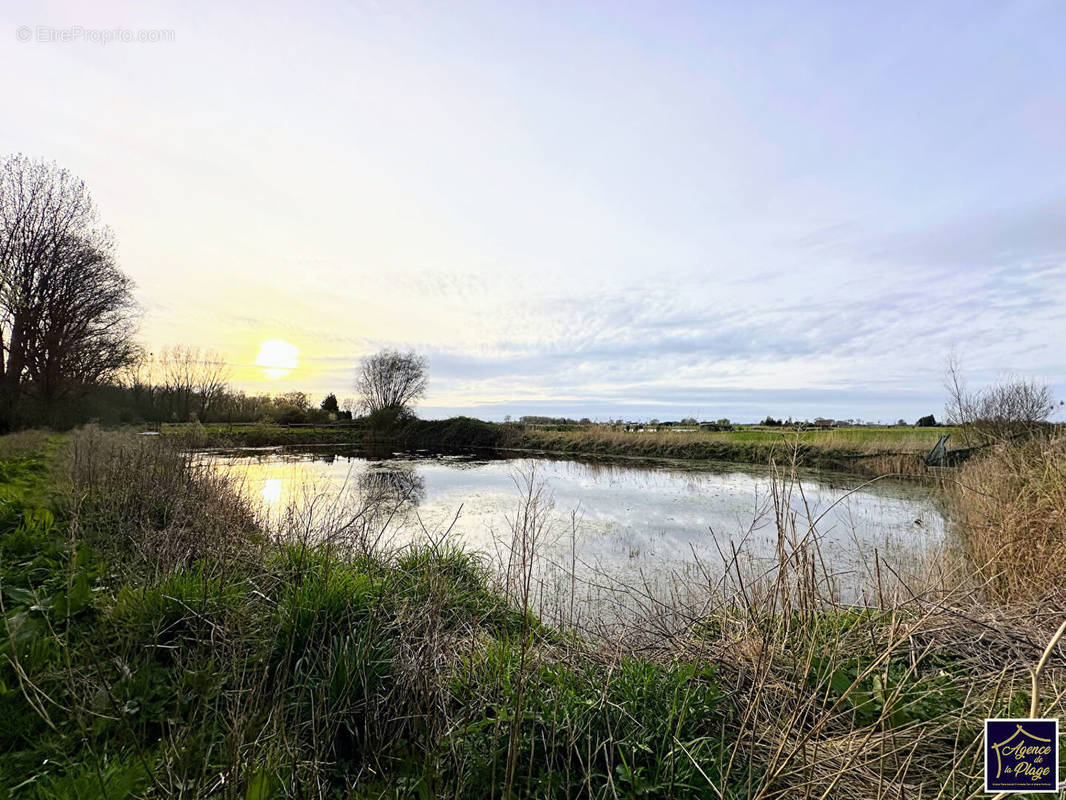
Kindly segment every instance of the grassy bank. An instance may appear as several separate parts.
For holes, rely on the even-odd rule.
[[[164,435],[180,437],[193,445],[253,447],[284,445],[381,444],[414,449],[483,448],[527,450],[562,454],[725,461],[764,464],[773,459],[780,463],[795,461],[798,466],[877,475],[891,473],[911,475],[924,473],[924,457],[935,444],[940,434],[953,432],[951,428],[846,428],[798,431],[751,427],[730,431],[622,431],[600,426],[587,426],[561,430],[514,424],[499,424],[462,417],[445,420],[412,420],[387,430],[376,430],[360,422],[342,427],[225,426],[163,426]]]
[[[973,580],[975,548],[944,554],[928,573],[872,586],[867,607],[845,607],[825,589],[826,568],[806,522],[779,514],[780,571],[731,590],[709,584],[694,601],[650,608],[623,629],[600,635],[549,628],[527,611],[538,512],[534,495],[517,501],[511,548],[521,557],[505,581],[489,572],[480,559],[441,542],[389,550],[379,545],[390,508],[365,506],[318,519],[319,535],[308,537],[308,518],[295,514],[278,527],[265,527],[236,488],[167,445],[169,440],[82,431],[62,441],[38,433],[0,439],[0,580],[4,628],[0,646],[0,797],[344,797],[447,797],[966,798],[979,790],[982,718],[1028,713],[1031,700],[1031,672],[1066,611],[1063,583],[1042,586],[1041,605],[1030,604],[1025,592],[1056,573],[1033,574],[1011,591],[994,584],[1014,561],[978,564],[988,574]],[[1039,452],[1009,467],[1021,490],[997,494],[974,517],[1008,520],[1027,509],[1042,525],[1043,561],[1063,552],[1061,505],[1046,501],[1047,486],[1061,487],[1062,449]],[[1063,715],[1063,647],[1055,647],[1042,677],[1039,713]],[[955,498],[971,545],[968,495]],[[796,490],[786,474],[779,491]]]
[[[873,475],[889,473],[922,474],[924,456],[935,444],[940,433],[949,433],[945,428],[849,428],[825,430],[791,431],[752,428],[733,431],[652,432],[618,431],[596,427],[565,431],[525,428],[514,431],[514,447],[572,454],[588,454],[724,461],[765,464],[772,460],[804,467],[856,472]]]

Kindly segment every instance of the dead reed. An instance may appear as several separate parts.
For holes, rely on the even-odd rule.
[[[1001,444],[985,456],[968,462],[948,482],[948,493],[961,535],[960,543],[981,584],[992,600],[1006,604],[1036,604],[1061,608],[1066,604],[1066,436],[1051,439],[1039,437],[1017,444]]]

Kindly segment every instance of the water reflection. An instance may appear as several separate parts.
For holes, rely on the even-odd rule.
[[[703,583],[719,579],[728,565],[742,562],[749,575],[767,571],[776,563],[779,541],[770,474],[751,467],[680,464],[669,466],[570,460],[537,459],[537,472],[554,507],[542,538],[540,560],[556,571],[555,580],[573,585],[576,573],[586,586],[639,585],[651,592],[676,592],[676,578]],[[328,452],[250,452],[207,455],[207,459],[238,477],[269,513],[308,507],[311,498],[326,498],[330,507],[375,509],[360,522],[378,531],[387,527],[396,543],[448,535],[504,566],[508,563],[509,527],[519,500],[520,477],[530,466],[526,459],[360,451],[351,449]],[[837,577],[858,593],[872,581],[872,552],[900,567],[943,536],[943,518],[929,493],[919,487],[886,481],[859,488],[861,479],[812,474],[785,501],[787,516],[820,518],[817,533],[821,554]]]
[[[398,462],[392,463],[386,462],[371,465],[357,476],[357,485],[359,490],[368,501],[393,506],[407,505],[413,509],[425,498],[426,492],[425,480],[417,472],[413,463]]]

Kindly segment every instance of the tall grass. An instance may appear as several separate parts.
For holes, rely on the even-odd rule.
[[[951,482],[952,508],[965,535],[961,542],[983,586],[994,600],[1005,603],[1034,604],[1061,606],[1066,604],[1066,437],[1051,438],[1037,437],[1020,444],[999,444],[992,454],[966,463]]]
[[[239,484],[155,440],[87,431],[75,434],[57,459],[25,452],[2,462],[14,489],[0,509],[0,797],[444,797],[969,798],[979,789],[981,719],[1029,712],[1034,697],[1041,715],[1063,715],[1063,645],[1049,647],[1063,615],[1062,595],[1046,590],[1044,607],[1017,604],[1001,586],[1004,571],[1019,563],[1007,586],[1022,594],[1061,573],[1011,558],[977,579],[970,578],[989,513],[1023,534],[1022,518],[1040,522],[1050,558],[1062,494],[1062,448],[1010,454],[959,474],[989,496],[1005,470],[1016,483],[1000,492],[1001,506],[970,507],[967,493],[956,497],[960,533],[970,544],[923,574],[906,573],[877,553],[865,603],[844,603],[820,544],[819,517],[804,511],[795,451],[782,454],[773,492],[778,559],[763,573],[744,568],[743,552],[723,552],[723,570],[696,570],[702,577],[666,599],[635,585],[604,588],[603,602],[629,610],[623,625],[571,625],[575,576],[556,583],[551,627],[536,616],[546,584],[538,584],[550,499],[532,474],[522,479],[500,569],[439,536],[403,548],[386,545],[394,492],[372,493],[355,505],[322,498],[265,521]],[[57,494],[45,503],[43,484]],[[1030,671],[1043,661],[1039,683]]]

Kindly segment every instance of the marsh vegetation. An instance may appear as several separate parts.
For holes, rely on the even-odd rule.
[[[267,517],[234,477],[156,438],[89,430],[65,438],[29,432],[0,440],[3,473],[0,560],[5,638],[0,647],[0,784],[14,797],[869,797],[971,797],[980,784],[980,725],[985,716],[1061,715],[1065,681],[1062,643],[1053,642],[1063,611],[1063,453],[1061,439],[1002,446],[961,468],[945,485],[958,540],[920,571],[893,576],[893,563],[873,553],[871,589],[860,602],[844,602],[833,592],[815,518],[794,503],[804,484],[790,464],[780,465],[770,486],[775,569],[734,581],[706,580],[699,595],[649,600],[638,583],[611,589],[637,601],[621,625],[575,628],[558,615],[549,625],[535,613],[536,569],[548,522],[548,498],[535,481],[520,483],[501,535],[508,557],[496,566],[440,536],[390,543],[384,536],[396,500],[412,483],[369,481],[354,507],[324,499]],[[1018,551],[996,549],[1006,529]]]

